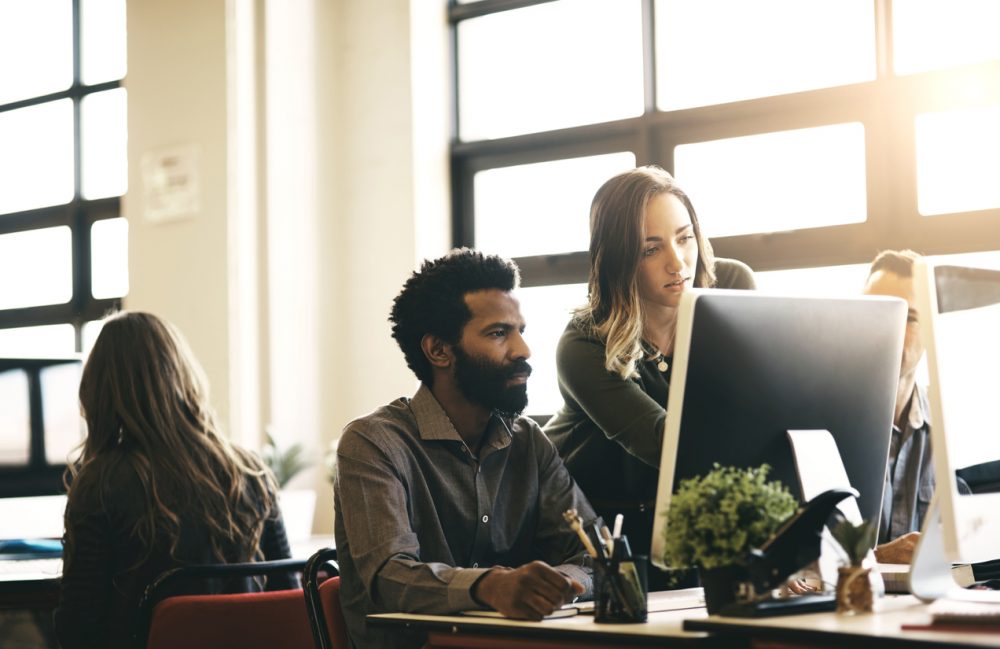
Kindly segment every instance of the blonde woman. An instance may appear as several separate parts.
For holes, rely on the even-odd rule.
[[[55,617],[56,633],[63,648],[90,647],[113,648],[130,646],[137,605],[145,587],[161,572],[180,565],[285,558],[290,555],[272,475],[255,456],[229,443],[216,426],[202,372],[177,329],[155,316],[138,312],[122,312],[107,319],[83,370],[79,396],[88,431],[79,460],[69,468],[64,565],[59,605]],[[251,585],[244,581],[217,587],[240,591]]]
[[[709,242],[703,236],[691,201],[665,170],[650,165],[625,172],[608,180],[597,192],[591,206],[589,302],[575,313],[562,335],[557,350],[558,383],[565,404],[545,428],[569,470],[600,515],[608,522],[618,513],[625,514],[625,530],[634,551],[648,553],[672,359],[677,306],[682,293],[692,287],[755,289],[752,271],[742,262],[714,258]]]

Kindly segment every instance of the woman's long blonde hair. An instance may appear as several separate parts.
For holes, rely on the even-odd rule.
[[[627,379],[634,375],[636,364],[642,357],[643,314],[637,279],[643,244],[643,221],[647,205],[655,196],[666,193],[676,196],[685,206],[690,216],[698,249],[698,259],[694,279],[694,287],[709,287],[715,284],[714,257],[709,241],[703,237],[695,211],[688,196],[677,186],[672,176],[658,166],[644,166],[618,174],[605,182],[595,195],[590,211],[590,264],[588,304],[577,311],[577,315],[606,346],[605,366],[608,371]]]
[[[82,375],[79,396],[88,431],[79,459],[68,467],[69,516],[77,502],[104,503],[119,485],[109,484],[108,476],[122,474],[122,470],[134,472],[142,486],[144,506],[130,533],[149,551],[165,544],[175,559],[182,519],[202,526],[213,556],[220,562],[248,561],[261,556],[259,548],[265,519],[275,511],[273,476],[255,456],[230,444],[218,429],[208,398],[207,385],[203,372],[180,333],[172,325],[149,313],[123,311],[107,318],[89,356]],[[67,557],[71,557],[74,543],[73,528],[67,520]]]

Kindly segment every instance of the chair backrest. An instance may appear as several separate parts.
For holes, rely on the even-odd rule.
[[[136,646],[151,649],[214,649],[221,646],[230,646],[248,649],[279,647],[290,649],[313,649],[312,633],[303,590],[299,588],[285,590],[229,594],[176,594],[183,588],[193,589],[194,583],[203,586],[195,592],[204,593],[205,580],[215,580],[214,584],[256,576],[284,576],[291,572],[302,572],[307,562],[300,560],[279,560],[250,563],[186,566],[168,571],[159,577],[147,588],[139,607],[139,624],[136,634]]]
[[[155,607],[146,644],[147,649],[217,649],[221,647],[237,647],[241,649],[313,649],[314,644],[312,632],[305,605],[303,589],[281,591],[224,595],[185,595],[166,598]]]
[[[348,649],[349,645],[346,625],[340,603],[340,586],[339,567],[336,562],[336,549],[325,548],[320,550],[309,559],[304,572],[305,578],[304,590],[315,643],[316,649]],[[326,579],[321,581],[323,576],[325,572]]]

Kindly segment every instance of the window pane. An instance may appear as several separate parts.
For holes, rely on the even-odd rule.
[[[522,288],[517,292],[522,314],[526,321],[525,339],[531,350],[530,362],[533,371],[528,383],[529,402],[527,412],[538,415],[555,413],[564,404],[558,388],[556,366],[556,350],[558,342],[571,316],[573,310],[585,304],[587,297],[587,284],[573,284],[568,285]]]
[[[0,276],[9,279],[0,283],[0,309],[6,309],[68,302],[72,296],[71,233],[67,226],[20,232],[0,236]],[[9,278],[19,278],[10,282]]]
[[[709,237],[807,228],[865,221],[867,217],[864,130],[860,123],[838,125],[771,133],[677,146],[675,150],[675,166],[678,183],[690,196],[705,232]]]
[[[639,0],[578,0],[574,2],[549,3],[516,10],[512,10],[463,21],[458,26],[458,72],[460,136],[463,140],[487,139],[607,121],[640,115],[643,111],[643,79],[641,9]]]
[[[127,141],[126,92],[123,88],[87,95],[81,103],[83,195],[89,199],[123,195],[127,188]]]
[[[0,105],[63,90],[71,86],[73,69],[72,50],[72,21],[70,0],[32,0],[28,1],[2,0],[0,4],[0,63]],[[0,143],[5,140],[0,134]]]
[[[67,99],[11,111],[0,114],[0,176],[3,180],[3,189],[0,193],[0,214],[65,203],[72,199],[74,190],[73,165],[73,114],[71,100]]]
[[[876,75],[874,5],[871,0],[754,0],[656,0],[655,15],[657,105],[664,110],[701,106],[874,80]]]
[[[894,59],[895,72],[901,75],[1000,58],[1000,40],[997,36],[1000,29],[1000,4],[994,0],[906,0],[893,2],[892,11]]]
[[[635,167],[635,154],[628,152],[539,163],[481,171],[475,175],[475,236],[477,248],[510,257],[561,253],[589,249],[589,209],[594,194],[602,183],[615,174]]]
[[[1000,106],[923,114],[916,116],[918,211],[924,215],[930,215],[986,209],[1000,206],[1000,128]]]
[[[756,272],[755,275],[759,291],[778,294],[811,297],[861,295],[866,282],[869,263],[835,266],[761,272]]]
[[[94,222],[91,231],[92,257],[92,294],[97,299],[120,297],[126,295],[128,291],[128,224],[125,218],[115,218]]]
[[[81,51],[82,82],[89,85],[124,78],[126,71],[126,0],[81,0],[80,6],[81,16]]]
[[[44,368],[40,372],[40,380],[42,395],[46,461],[50,464],[65,464],[70,453],[83,439],[83,421],[81,416],[78,398],[81,370],[78,363],[56,365]]]
[[[93,346],[103,327],[103,320],[98,320],[85,323],[82,330],[82,352],[84,359],[88,356]]]
[[[928,258],[936,264],[942,265],[946,264],[963,266],[968,266],[1000,270],[1000,251],[987,251],[989,252],[966,253],[931,256]]]
[[[3,406],[0,410],[0,465],[26,465],[29,459],[30,443],[30,417],[29,384],[27,374],[21,370],[0,371],[0,402]]]
[[[75,332],[73,326],[69,324],[53,325],[0,329],[0,357],[34,357],[67,356],[75,353]]]

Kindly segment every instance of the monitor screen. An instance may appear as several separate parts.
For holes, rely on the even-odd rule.
[[[863,518],[879,520],[908,305],[900,299],[875,297],[835,298],[786,297],[739,291],[698,290],[684,294],[679,305],[672,380],[668,400],[651,553],[653,561],[662,568],[663,541],[669,533],[665,512],[680,480],[708,473],[714,464],[744,468],[770,464],[769,479],[779,479],[801,502],[802,498],[787,430],[826,430],[834,437],[851,485],[861,493],[858,504]]]
[[[913,268],[923,343],[926,349],[929,384],[928,391],[937,501],[946,560],[957,562],[973,562],[1000,558],[1000,493],[995,492],[996,484],[981,491],[972,480],[974,473],[991,474],[994,484],[1000,477],[1000,432],[994,411],[1000,385],[1000,342],[997,337],[1000,326],[1000,271],[996,270],[933,265],[922,261]],[[956,474],[969,478],[973,494],[961,494]],[[970,473],[970,468],[983,470]]]

